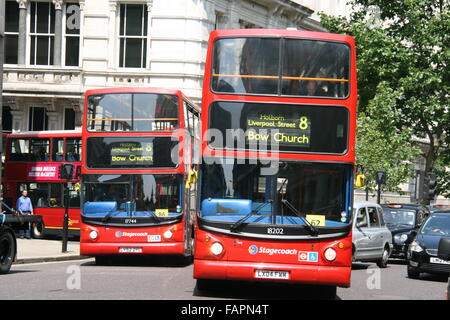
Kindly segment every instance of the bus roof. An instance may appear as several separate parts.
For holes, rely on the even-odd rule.
[[[9,138],[32,137],[60,137],[71,136],[69,137],[76,136],[81,136],[81,129],[77,130],[56,130],[34,131],[27,131],[8,134],[6,136]]]
[[[326,40],[333,41],[346,42],[354,44],[354,37],[346,35],[322,32],[306,31],[302,30],[280,29],[223,29],[221,30],[215,30],[211,32],[211,38],[224,37],[255,37],[259,36],[268,37],[283,37],[302,38],[309,39]]]

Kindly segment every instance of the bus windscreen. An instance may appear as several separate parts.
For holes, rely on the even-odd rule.
[[[348,144],[348,132],[349,114],[346,108],[334,106],[320,106],[265,103],[250,103],[226,101],[215,101],[210,108],[210,120],[208,134],[208,140],[211,147],[217,149],[244,149],[248,150],[292,152],[341,154],[346,152]]]
[[[350,48],[345,43],[304,39],[282,38],[266,38],[250,37],[248,38],[225,38],[217,40],[214,44],[213,51],[211,90],[217,93],[298,96],[340,98],[346,98],[349,93]]]
[[[94,132],[141,131],[149,132],[154,131],[172,131],[177,129],[179,125],[179,104],[177,95],[137,93],[109,93],[89,96],[87,110],[87,130]]]
[[[209,220],[236,222],[251,211],[256,213],[245,222],[264,224],[276,222],[276,224],[302,224],[299,214],[307,218],[306,215],[315,216],[323,220],[321,226],[343,226],[350,222],[351,218],[346,209],[348,186],[346,181],[351,169],[350,165],[284,162],[272,163],[268,168],[268,163],[258,162],[252,160],[208,158],[203,166],[201,187],[202,209],[202,216]]]

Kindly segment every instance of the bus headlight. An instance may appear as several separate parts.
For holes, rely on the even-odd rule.
[[[164,232],[164,235],[163,233],[164,238],[168,239],[172,238],[173,234],[171,230],[168,230]]]
[[[210,248],[211,253],[217,256],[221,254],[223,252],[223,248],[224,249],[222,244],[218,242],[216,242],[212,244]]]
[[[335,260],[337,255],[336,251],[332,248],[329,248],[325,250],[324,255],[327,260],[330,261],[330,262]]]
[[[93,240],[97,239],[98,237],[98,232],[94,230],[89,233],[89,237]]]

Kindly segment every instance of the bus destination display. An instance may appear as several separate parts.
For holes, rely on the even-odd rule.
[[[249,143],[256,143],[266,142],[270,144],[292,145],[300,147],[309,147],[311,136],[311,122],[309,117],[305,115],[285,115],[269,113],[250,114],[247,119],[247,139]]]
[[[153,164],[153,141],[141,143],[132,141],[130,142],[120,142],[111,144],[111,163],[117,165],[138,165]]]
[[[161,137],[92,137],[87,139],[87,166],[90,168],[172,168],[177,167],[178,163],[172,155],[178,155],[178,139],[169,136]]]

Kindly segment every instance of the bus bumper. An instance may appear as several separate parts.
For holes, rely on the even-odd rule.
[[[328,266],[306,265],[291,265],[283,264],[261,263],[226,261],[218,261],[194,259],[194,278],[199,279],[226,279],[233,280],[264,281],[291,282],[299,283],[326,285],[335,285],[341,287],[350,287],[351,267],[338,267]],[[263,279],[255,277],[255,270],[266,270],[289,271],[289,279]]]
[[[80,254],[88,256],[107,255],[137,255],[168,254],[166,255],[178,254],[183,255],[185,251],[184,242],[169,242],[165,243],[80,243]]]

